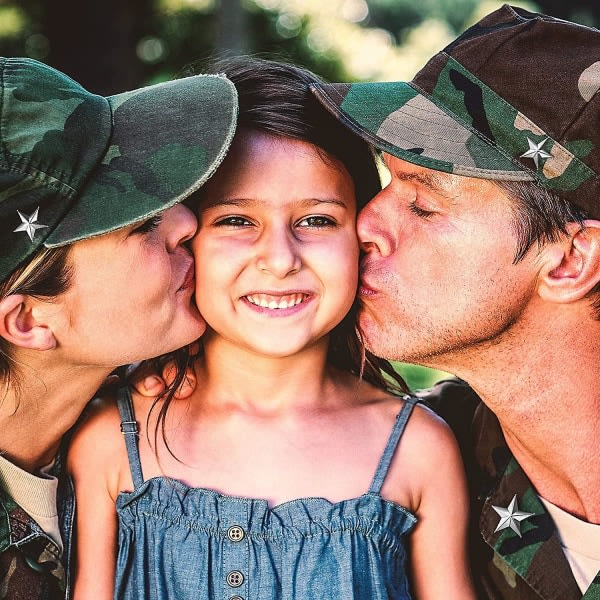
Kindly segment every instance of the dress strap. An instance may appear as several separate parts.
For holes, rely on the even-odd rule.
[[[143,478],[139,453],[138,444],[139,428],[135,418],[132,400],[128,386],[124,386],[118,389],[117,401],[119,411],[121,418],[121,431],[124,436],[134,488],[141,486],[143,482]]]
[[[398,414],[393,428],[382,456],[369,489],[369,493],[379,494],[383,485],[396,450],[409,418],[412,413],[414,406],[419,402],[419,398],[412,396],[404,396],[404,405]]]

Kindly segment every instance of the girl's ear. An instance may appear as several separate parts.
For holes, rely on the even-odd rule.
[[[37,315],[36,307],[36,300],[26,295],[14,294],[0,300],[0,336],[12,344],[19,347],[40,350],[47,350],[56,347],[56,339],[52,330],[46,322]]]
[[[600,282],[600,221],[594,220],[585,220],[583,229],[576,223],[572,223],[567,226],[568,234],[557,243],[549,244],[544,253],[543,269],[540,273],[539,286],[539,295],[546,300],[557,303],[569,303],[585,298],[590,291]]]

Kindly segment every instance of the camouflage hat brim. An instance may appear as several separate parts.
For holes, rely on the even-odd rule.
[[[495,146],[482,139],[476,131],[461,122],[460,118],[443,109],[417,90],[408,82],[383,82],[379,83],[334,84],[314,84],[311,89],[321,103],[339,120],[378,149],[409,162],[439,171],[482,178],[520,181],[533,180],[534,176]]]
[[[428,61],[410,82],[337,84],[314,84],[311,89],[324,106],[346,125],[378,148],[399,158],[424,167],[454,174],[503,181],[532,181],[574,204],[591,218],[600,218],[600,147],[597,124],[600,105],[600,31],[508,5],[504,5],[475,24]]]
[[[142,221],[176,204],[198,190],[213,173],[224,157],[235,133],[237,110],[237,96],[235,88],[229,80],[220,75],[202,75],[171,81],[106,98],[112,117],[112,134],[103,157],[86,182],[79,196],[63,219],[44,241],[45,247],[56,247],[105,233]]]
[[[237,92],[232,82],[222,75],[199,75],[158,84],[105,98],[91,93],[65,74],[33,59],[0,57],[0,281],[4,279],[42,248],[60,246],[115,230],[147,219],[181,201],[197,190],[213,173],[225,155],[233,138],[237,121]]]

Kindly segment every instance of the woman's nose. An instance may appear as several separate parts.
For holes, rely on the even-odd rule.
[[[191,210],[182,204],[179,204],[166,210],[160,226],[164,228],[168,247],[171,251],[185,242],[189,240],[195,235],[198,224],[197,218]]]

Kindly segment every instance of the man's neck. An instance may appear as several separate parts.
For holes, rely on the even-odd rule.
[[[513,331],[509,341],[489,346],[462,370],[457,368],[452,371],[468,382],[498,418],[510,449],[540,495],[564,510],[590,523],[600,523],[600,497],[597,492],[600,475],[600,378],[598,359],[600,348],[600,324],[588,322],[585,326],[570,322],[561,329],[549,319],[547,330],[520,336]]]

